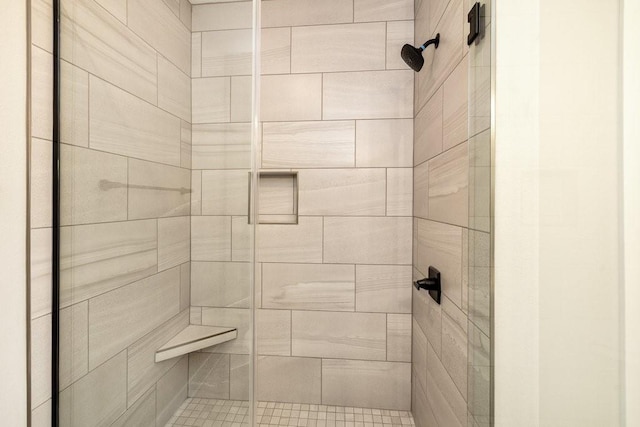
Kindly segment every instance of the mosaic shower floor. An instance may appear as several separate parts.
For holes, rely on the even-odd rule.
[[[414,427],[414,421],[410,412],[365,408],[269,402],[258,402],[257,417],[258,426],[264,427],[271,426],[324,427]],[[249,403],[245,401],[238,401],[195,398],[188,398],[172,417],[167,426],[232,427],[241,427],[249,424]]]

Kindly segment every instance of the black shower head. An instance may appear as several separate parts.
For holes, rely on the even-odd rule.
[[[439,44],[440,34],[438,33],[435,38],[428,41],[418,48],[408,44],[404,45],[401,51],[401,56],[407,65],[415,71],[418,72],[421,70],[424,64],[424,59],[422,53],[429,45],[433,44],[436,49],[438,48]]]

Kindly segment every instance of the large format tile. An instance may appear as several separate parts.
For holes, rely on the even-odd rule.
[[[386,53],[386,23],[374,23],[310,26],[292,28],[291,70],[294,73],[353,71],[380,70],[385,69]]]
[[[248,216],[234,216],[232,219],[232,261],[241,262],[252,262],[253,260],[255,237],[255,231],[252,225],[248,221]]]
[[[191,80],[188,75],[178,68],[172,63],[159,55],[158,60],[158,106],[187,122],[191,122]]]
[[[202,77],[211,77],[241,75],[250,75],[252,71],[252,29],[242,29],[240,30],[214,31],[202,33]]]
[[[412,350],[412,316],[409,314],[387,314],[387,361],[411,362]]]
[[[355,22],[407,20],[414,20],[414,0],[354,0],[354,10],[355,14],[354,18]]]
[[[253,339],[251,321],[251,310],[243,308],[216,308],[202,307],[202,324],[208,326],[237,327],[237,338],[233,340],[203,350],[204,352],[242,354],[250,354]]]
[[[191,259],[194,261],[231,261],[231,217],[225,216],[199,216],[191,218]]]
[[[386,190],[386,175],[384,169],[361,169],[325,169],[303,170],[299,172],[299,214],[304,215],[362,215],[381,216],[385,214]]]
[[[59,112],[60,114],[60,138],[61,142],[79,146],[89,146],[89,76],[87,72],[64,61],[60,61],[60,80],[61,104]],[[32,111],[37,111],[37,109],[43,107],[32,104]],[[38,124],[37,119],[32,121],[32,126],[34,129]],[[52,104],[44,104],[50,110]]]
[[[217,4],[210,4],[194,5],[192,9],[192,31],[196,32],[203,31],[252,28],[252,1],[242,1],[240,2],[233,2]]]
[[[90,147],[99,150],[136,158],[179,166],[180,162],[180,119],[119,89],[97,78],[91,77],[90,82],[91,95],[90,100]]]
[[[439,269],[442,276],[442,292],[459,307],[461,307],[462,293],[462,277],[461,273],[462,263],[462,228],[436,222],[418,219],[418,261],[416,266],[423,274],[427,274],[429,265]]]
[[[112,427],[128,427],[151,426],[155,425],[156,419],[156,392],[155,388],[151,388],[141,397],[122,415],[112,424]]]
[[[263,224],[258,227],[259,242],[258,253],[258,260],[261,262],[285,262],[308,263],[321,263],[323,259],[323,219],[320,217],[299,217],[299,223],[295,225],[267,225]]]
[[[202,215],[247,215],[249,207],[248,205],[249,193],[249,174],[248,170],[204,170],[202,173]]]
[[[264,123],[263,127],[262,150],[262,168],[291,168],[334,167],[354,167],[356,127],[353,121],[312,121],[314,122]],[[363,145],[371,145],[373,141],[363,141]]]
[[[253,107],[252,80],[251,76],[233,76],[231,79],[231,114],[230,118],[231,122],[250,122],[252,119]]]
[[[135,219],[180,216],[188,215],[190,210],[190,174],[188,169],[181,168],[133,159],[128,159],[129,169],[128,177],[129,181],[128,192],[128,219]]]
[[[427,349],[427,385],[426,394],[438,425],[449,426],[464,426],[467,422],[467,405],[463,397],[458,390],[455,384],[433,349],[428,344]]]
[[[429,159],[434,157],[442,152],[443,148],[443,90],[438,90],[425,105],[419,111],[414,120],[414,132],[415,136],[414,151],[414,165],[418,165]]]
[[[442,311],[441,306],[434,301],[427,292],[419,291],[413,289],[413,316],[419,327],[436,353],[440,356],[442,345]]]
[[[292,355],[296,356],[375,360],[386,360],[386,314],[373,313],[320,312],[306,311],[292,311]]]
[[[128,405],[130,406],[143,395],[151,387],[161,379],[167,372],[173,368],[179,359],[171,359],[156,363],[155,360],[155,352],[158,349],[189,324],[188,313],[184,311],[166,322],[130,346],[127,353],[128,390],[127,394],[128,400]]]
[[[61,188],[60,197],[60,220],[62,225],[70,225],[88,223],[120,221],[127,219],[127,160],[123,157],[63,144],[60,148],[60,157],[61,167],[60,184]]]
[[[443,149],[446,150],[458,144],[467,140],[469,136],[468,127],[469,120],[468,113],[468,100],[469,96],[468,85],[468,56],[464,56],[466,57],[460,62],[447,79],[443,86]]]
[[[257,366],[257,400],[319,404],[321,402],[321,359],[289,357],[269,356],[259,356]]]
[[[61,390],[65,388],[85,375],[88,371],[88,303],[85,301],[60,310],[59,365],[59,381]]]
[[[93,1],[69,0],[62,3],[61,34],[61,58],[150,102],[155,102],[157,97],[157,69],[156,52],[144,41],[125,25]]]
[[[36,138],[31,138],[30,169],[30,214],[31,228],[52,227],[52,191],[51,178],[53,175],[53,153],[52,142]]]
[[[31,280],[30,287],[30,312],[31,320],[50,313],[52,309],[52,278],[51,274],[52,270],[52,228],[42,228],[40,229],[31,229],[30,234],[30,276]]]
[[[357,120],[356,125],[356,167],[411,167],[413,152],[413,119],[396,119],[394,120]]]
[[[250,381],[251,371],[250,363],[251,357],[248,355],[240,355],[230,354],[230,400],[243,400],[248,401],[250,397],[250,386],[252,382]]]
[[[154,48],[168,59],[186,74],[190,76],[190,51],[191,33],[181,22],[179,18],[170,11],[164,4],[162,0],[137,0],[128,3],[127,25]]]
[[[325,0],[320,2],[312,0],[271,0],[262,3],[262,23],[263,27],[274,27],[297,26],[320,24],[332,24],[353,22],[353,0]]]
[[[413,86],[414,72],[410,70],[398,70],[396,71],[373,71],[325,74],[323,84],[323,119],[327,120],[338,119],[370,119],[413,118]]]
[[[66,227],[61,228],[61,305],[66,306],[102,294],[118,287],[149,276],[157,271],[157,226],[155,220],[149,220]]]
[[[414,318],[412,321],[412,359],[411,357],[414,381],[417,381],[422,390],[426,390],[427,372],[427,339],[422,329]]]
[[[279,264],[264,263],[262,269],[262,305],[266,308],[311,310],[354,311],[354,288],[355,284],[354,267],[350,265],[308,264]]]
[[[428,218],[428,174],[428,162],[424,162],[413,169],[413,216],[426,219]]]
[[[231,119],[231,81],[229,77],[217,77],[215,78],[206,78],[192,79],[192,123],[196,124],[203,123],[218,123],[229,122]]]
[[[222,307],[249,308],[250,300],[251,264],[243,262],[193,262],[191,269],[191,305],[196,306]]]
[[[467,358],[468,350],[467,351],[468,343],[467,336],[468,320],[466,315],[447,298],[443,298],[442,305],[442,354],[441,358],[443,365],[465,400],[467,397],[467,369],[468,362]]]
[[[161,219],[158,220],[158,270],[161,271],[181,264],[190,260],[190,216],[181,217]]]
[[[447,151],[433,159],[429,163],[429,218],[433,220],[466,227],[468,223],[469,202],[468,198],[469,190],[469,169],[468,144],[464,143]]]
[[[261,355],[274,355],[291,356],[291,312],[287,310],[268,310],[260,309],[256,311],[256,324],[257,352]]]
[[[193,146],[193,169],[242,169],[244,168],[248,170],[251,166],[251,145],[247,144],[243,145],[197,145]]]
[[[352,406],[398,410],[409,410],[411,405],[411,365],[407,363],[322,359],[322,403],[328,405]]]
[[[31,43],[51,53],[53,49],[53,13],[52,0],[35,0],[31,2]]]
[[[32,343],[31,356],[29,362],[29,367],[32,375],[31,388],[31,409],[33,409],[50,399],[52,386],[51,381],[52,329],[52,319],[50,314],[30,321],[30,338]]]
[[[225,146],[238,145],[250,145],[251,141],[251,123],[225,123],[221,124],[197,124],[192,126],[192,145],[221,145]]]
[[[126,366],[126,352],[123,351],[99,366],[61,392],[59,397],[60,401],[60,425],[82,427],[104,425],[110,425],[127,409],[126,394],[126,377],[127,373]]]
[[[189,397],[220,399],[229,399],[230,386],[229,375],[230,371],[229,358],[229,354],[220,354],[195,352],[189,354]]]
[[[198,78],[202,77],[201,68],[202,70],[202,33],[192,33],[191,44],[191,75],[192,79]]]
[[[188,396],[188,356],[182,356],[171,370],[160,379],[156,386],[156,425],[159,426],[165,425]]]
[[[386,216],[411,216],[413,205],[413,168],[388,168],[387,173],[386,211]]]
[[[411,44],[414,39],[414,20],[406,20],[404,21],[397,21],[387,22],[386,56],[386,69],[405,69],[408,67],[401,56],[401,49],[406,44]]]
[[[366,312],[407,313],[411,313],[411,295],[412,283],[411,266],[359,265],[357,265],[356,270],[356,310]]]
[[[434,417],[423,387],[419,384],[415,378],[415,371],[414,374],[414,378],[412,382],[412,399],[411,412],[417,427],[430,427],[438,425]]]
[[[89,365],[92,369],[119,352],[178,313],[180,302],[180,268],[174,268],[94,298],[89,301]]]
[[[96,0],[98,4],[99,4],[116,17],[122,22],[126,24],[127,20],[127,0]]]
[[[263,28],[261,32],[261,75],[272,74],[289,74],[291,65],[291,28]]]
[[[277,121],[321,120],[322,116],[322,96],[323,78],[321,74],[304,74],[292,75],[269,75],[261,77],[261,117],[264,122]]]
[[[36,47],[31,48],[31,95],[30,99],[31,111],[31,132],[34,137],[50,140],[53,138],[53,91],[51,90],[53,83],[53,78],[52,74],[53,66],[53,58],[50,53]]]
[[[325,217],[324,222],[324,262],[337,263],[392,264],[411,264],[411,250],[412,222],[411,218],[397,217]]]

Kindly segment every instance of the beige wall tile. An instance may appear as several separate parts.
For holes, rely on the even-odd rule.
[[[245,145],[196,145],[192,147],[193,155],[193,169],[240,169],[244,168],[248,170],[251,165],[251,146],[247,144]]]
[[[261,117],[263,121],[289,121],[320,120],[322,116],[322,84],[323,79],[321,74],[302,74],[298,75],[275,75],[263,76],[261,80]]]
[[[52,258],[52,228],[43,228],[30,230],[30,275],[31,279],[30,288],[30,315],[32,319],[51,313],[52,307],[52,288],[51,284]]]
[[[473,137],[469,141],[469,189],[470,193],[469,198],[469,228],[489,233],[491,230],[491,220],[490,222],[491,211],[491,132],[487,130]]]
[[[191,305],[197,306],[249,308],[250,302],[251,265],[247,263],[229,262],[192,262]]]
[[[410,20],[414,19],[414,0],[354,0],[354,10],[355,14],[354,18],[355,22],[370,21],[382,21],[405,20]]]
[[[223,124],[199,124],[193,125],[193,145],[250,145],[251,141],[251,123],[225,123]]]
[[[411,362],[412,330],[412,318],[410,314],[387,314],[387,361]]]
[[[178,216],[188,215],[190,208],[190,175],[189,170],[155,163],[129,159],[128,218],[133,219]]]
[[[62,225],[118,221],[127,220],[127,159],[123,157],[62,144],[60,148],[60,162],[61,166],[60,177],[60,221]]]
[[[180,4],[180,19],[187,29],[191,32],[192,22],[192,6],[190,0],[179,0]]]
[[[411,264],[411,243],[412,223],[411,218],[389,217],[380,218],[362,217],[347,218],[343,217],[327,217],[324,221],[324,262],[376,264]]]
[[[186,262],[180,266],[180,312],[188,311],[190,305],[191,279],[191,262]]]
[[[161,271],[181,264],[189,261],[190,257],[190,219],[187,215],[186,217],[167,218],[158,220],[158,270]]]
[[[203,31],[237,29],[251,28],[252,22],[252,1],[242,1],[240,2],[235,2],[216,4],[210,4],[194,5],[192,9],[192,31]]]
[[[414,165],[420,164],[427,160],[432,158],[441,153],[443,149],[443,90],[438,90],[427,103],[418,113],[415,118],[414,125],[415,132],[414,155]]]
[[[191,306],[189,310],[189,323],[192,324],[198,325],[202,325],[202,308],[200,307],[195,307]]]
[[[65,388],[85,375],[88,371],[88,304],[86,301],[60,310],[59,374],[60,390]]]
[[[423,274],[427,274],[429,266],[434,266],[442,273],[442,287],[443,293],[457,305],[461,306],[462,231],[460,227],[418,219],[418,260],[417,267]]]
[[[301,170],[299,174],[299,211],[301,215],[385,215],[385,196],[386,178],[384,169],[364,169],[335,169]]]
[[[440,356],[442,345],[442,312],[441,307],[431,298],[427,292],[421,291],[413,290],[413,314],[414,318],[434,350]]]
[[[467,140],[469,136],[468,127],[468,100],[469,96],[468,85],[468,56],[465,56],[445,82],[443,86],[443,97],[444,101],[443,106],[443,149],[446,150],[458,144]]]
[[[404,21],[387,22],[386,55],[386,69],[406,69],[407,67],[406,63],[402,60],[401,53],[402,47],[406,44],[412,44],[414,37],[414,20]],[[412,19],[412,17],[407,19]]]
[[[230,399],[235,400],[249,400],[250,394],[250,377],[251,373],[250,366],[250,356],[246,355],[238,355],[230,354]]]
[[[257,400],[320,404],[321,402],[321,359],[289,357],[269,356],[259,356],[257,366]]]
[[[147,160],[179,166],[180,162],[180,120],[176,117],[145,102],[99,79],[92,77],[90,81],[91,96],[90,101],[90,147],[99,150]]]
[[[202,325],[233,327],[237,328],[237,339],[205,349],[202,351],[217,353],[250,354],[252,342],[251,319],[251,313],[249,309],[239,308],[214,308],[202,307]]]
[[[308,264],[276,264],[264,263],[263,267],[262,290],[262,303],[265,308],[310,310],[353,311],[355,306],[354,295],[355,279],[354,267],[350,265]]]
[[[429,161],[429,219],[459,225],[464,227],[468,226],[468,207],[469,167],[468,146],[466,142]]]
[[[412,324],[412,367],[414,376],[422,390],[426,390],[427,365],[427,339],[422,329],[413,317]]]
[[[411,403],[411,365],[407,363],[324,359],[322,363],[322,403],[329,405],[341,405],[375,408],[387,408],[397,410],[409,410]]]
[[[157,272],[157,225],[155,220],[149,220],[68,227],[61,228],[61,306],[66,306],[102,294],[118,287],[149,276]]]
[[[357,120],[356,125],[356,167],[412,167],[413,145],[413,119],[396,119],[394,120]]]
[[[192,33],[191,38],[191,78],[197,78],[202,77],[202,33]]]
[[[60,424],[68,426],[83,426],[99,424],[110,425],[127,409],[126,394],[126,352],[121,352],[64,390],[60,394]]]
[[[262,151],[262,168],[277,168],[332,167],[354,167],[356,129],[354,121],[334,121],[326,122],[317,121],[313,122],[265,123],[263,128]]]
[[[191,216],[202,215],[202,171],[192,171],[191,176],[191,183],[192,187],[191,198]]]
[[[53,139],[53,93],[52,89],[53,81],[52,75],[53,65],[53,58],[51,54],[34,46],[31,51],[31,112],[31,131],[33,136],[48,140]]]
[[[469,277],[468,281],[469,291],[469,317],[485,335],[490,335],[491,303],[490,253],[491,249],[490,244],[490,235],[486,233],[474,231],[469,231]]]
[[[251,29],[242,29],[240,30],[214,31],[202,32],[202,77],[210,77],[240,75],[250,75],[252,72],[252,43],[253,41]]]
[[[180,302],[180,268],[174,268],[94,298],[89,301],[89,368],[93,369],[178,313]]]
[[[297,26],[319,24],[332,24],[353,22],[353,0],[326,0],[321,2],[310,0],[275,0],[262,3],[262,27],[274,27]]]
[[[185,74],[190,75],[190,52],[191,34],[176,15],[159,0],[137,0],[128,3],[127,25],[137,34],[159,52],[167,58],[176,66],[182,70]]]
[[[62,61],[60,63],[61,104],[60,111],[60,140],[65,143],[81,146],[89,146],[89,76],[87,72],[66,62]],[[36,122],[32,120],[32,128],[38,128]],[[33,105],[32,112],[41,107]],[[51,108],[51,104],[45,104],[47,108]],[[50,134],[47,138],[51,138]]]
[[[413,200],[413,168],[389,168],[387,171],[387,184],[386,207],[386,212],[387,216],[412,216]]]
[[[188,122],[181,120],[181,163],[180,165],[182,168],[191,169],[192,165],[192,125]],[[190,109],[190,103],[189,106]]]
[[[212,123],[229,122],[231,117],[231,81],[229,77],[220,77],[218,78],[204,78],[192,80],[192,121],[194,124],[199,123]]]
[[[31,423],[33,427],[51,427],[51,416],[52,406],[51,399],[47,400],[47,401],[31,411]]]
[[[248,216],[232,217],[232,260],[235,261],[253,262],[254,244],[255,239],[254,236],[255,232],[253,226],[248,223]]]
[[[299,223],[296,225],[259,225],[258,230],[259,237],[258,258],[259,262],[287,262],[310,263],[321,263],[323,259],[322,249],[323,241],[323,219],[319,217],[299,217]]]
[[[467,422],[467,405],[463,397],[459,392],[451,378],[437,356],[431,347],[427,345],[427,385],[426,394],[438,425],[455,426],[464,426]]]
[[[291,64],[291,71],[295,73],[376,70],[385,69],[386,51],[385,43],[386,33],[386,23],[375,23],[310,26],[292,28]]]
[[[428,162],[425,162],[420,165],[415,167],[413,170],[413,213],[414,217],[419,217],[424,219],[428,219],[428,170]]]
[[[257,350],[259,355],[272,355],[291,356],[291,312],[287,310],[266,310],[262,309],[256,311],[256,324]]]
[[[98,4],[99,4],[103,7],[122,22],[126,24],[127,20],[127,0],[96,0]]]
[[[41,139],[31,138],[30,171],[30,178],[31,182],[30,187],[31,192],[30,197],[30,203],[31,207],[30,211],[31,227],[34,228],[51,227],[52,223],[52,192],[51,177],[53,176],[52,143]]]
[[[442,354],[441,359],[443,365],[449,374],[463,398],[467,401],[467,348],[468,344],[467,335],[467,316],[447,298],[443,298],[442,305]]]
[[[247,215],[248,211],[249,185],[249,174],[247,170],[206,170],[202,172],[202,215]]]
[[[327,120],[336,119],[370,119],[393,118],[413,118],[413,71],[409,70],[397,71],[377,71],[325,74],[323,85],[323,119]]]
[[[226,216],[201,216],[191,218],[191,259],[194,261],[231,261],[231,217]]]
[[[252,80],[251,76],[235,76],[231,78],[231,122],[250,122],[252,119]]]
[[[156,52],[131,30],[95,2],[70,0],[61,11],[61,58],[150,102],[155,102],[157,97]]]
[[[123,414],[111,425],[114,427],[132,427],[148,425],[147,426],[155,425],[156,411],[156,392],[155,388],[151,388]]]
[[[228,354],[201,353],[196,352],[189,354],[189,396],[198,398],[221,399],[229,399],[230,383],[229,377],[230,371],[230,360]]]
[[[191,79],[182,71],[173,64],[161,56],[158,56],[158,106],[187,122],[191,122]]]
[[[31,43],[51,53],[53,49],[53,13],[52,0],[35,0],[31,2]]]
[[[184,401],[186,400],[188,393],[188,356],[183,356],[165,376],[163,376],[156,386],[156,425],[165,425]]]
[[[343,358],[348,359],[386,360],[386,314],[364,313],[293,311],[292,316],[292,356]]]
[[[261,74],[288,74],[291,70],[291,28],[263,28],[261,31]]]
[[[407,313],[411,313],[411,295],[412,283],[411,266],[362,265],[356,266],[356,310],[366,312]]]
[[[30,368],[32,377],[31,388],[31,409],[35,408],[51,398],[51,365],[52,343],[52,320],[50,314],[31,321],[31,340],[32,344],[30,364]]]
[[[187,311],[184,311],[163,324],[130,346],[127,352],[127,370],[128,374],[127,379],[128,383],[127,388],[128,405],[130,406],[144,395],[146,391],[156,383],[180,361],[176,358],[156,363],[155,360],[155,351],[189,324],[189,317]]]

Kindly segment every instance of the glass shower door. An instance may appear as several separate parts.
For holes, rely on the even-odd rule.
[[[251,423],[253,264],[254,221],[250,221],[249,189],[254,152],[251,133],[253,116],[253,1],[230,3],[229,19],[220,19],[215,2],[164,0],[118,2],[98,0],[57,0],[60,12],[58,53],[60,112],[56,145],[59,161],[58,229],[59,235],[59,277],[54,288],[59,302],[54,308],[54,348],[60,349],[53,379],[56,426],[183,425],[192,418],[230,421],[243,424]]]

